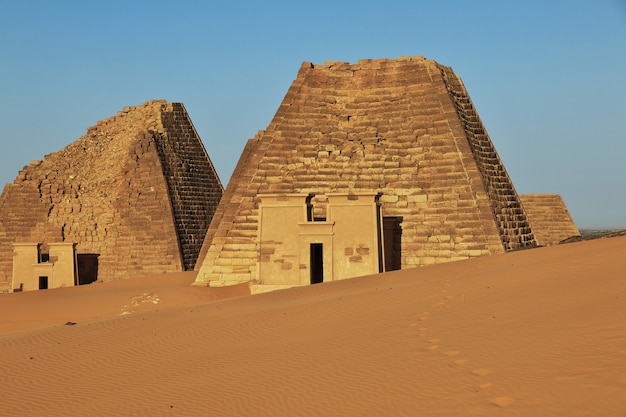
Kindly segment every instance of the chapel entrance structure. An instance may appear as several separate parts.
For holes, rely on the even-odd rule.
[[[213,218],[198,259],[196,285],[222,286],[248,282],[269,290],[320,281],[319,258],[323,261],[323,282],[385,271],[458,260],[536,246],[537,242],[523,206],[513,185],[460,78],[448,67],[422,57],[402,57],[398,59],[361,60],[358,64],[331,62],[320,65],[304,63],[269,126],[248,142]]]
[[[76,244],[64,242],[47,244],[39,243],[14,243],[12,283],[11,287],[15,290],[22,291],[38,290],[73,286],[77,284],[78,273],[76,259]]]

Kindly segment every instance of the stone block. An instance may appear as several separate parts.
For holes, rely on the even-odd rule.
[[[382,195],[379,201],[382,203],[394,203],[398,202],[399,198],[397,195]]]

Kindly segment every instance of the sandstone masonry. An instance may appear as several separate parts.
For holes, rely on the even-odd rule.
[[[19,173],[14,183],[6,185],[0,199],[0,287],[6,288],[12,277],[13,243],[40,243],[44,252],[48,244],[62,242],[75,243],[78,256],[85,255],[97,258],[98,280],[115,280],[139,274],[193,269],[209,224],[223,192],[223,188],[211,162],[182,104],[156,100],[134,107],[126,107],[116,116],[101,121],[88,129],[87,134],[62,150],[48,155],[42,161],[33,161]]]
[[[573,219],[560,195],[553,194],[522,194],[520,197],[536,238],[539,245],[544,246],[549,246],[557,244],[568,239],[580,237],[580,233],[573,220]]]
[[[402,57],[397,60],[361,60],[358,64],[327,62],[323,65],[304,63],[269,126],[248,141],[207,233],[196,268],[199,272],[195,284],[218,286],[246,282],[262,284],[275,283],[275,278],[261,271],[278,271],[273,265],[301,269],[287,285],[302,285],[307,272],[311,270],[311,282],[320,282],[315,271],[332,266],[333,274],[325,274],[323,280],[339,279],[364,273],[357,263],[366,259],[380,271],[439,263],[536,246],[534,235],[514,187],[460,79],[450,68],[420,57]],[[354,216],[351,221],[376,221],[380,236],[357,241],[354,229],[341,225],[350,217],[344,209],[352,204],[355,213],[370,213],[370,206],[378,215]],[[274,222],[261,213],[286,213],[284,224]],[[311,245],[310,251],[291,247],[287,242]],[[318,220],[319,226],[305,226]]]

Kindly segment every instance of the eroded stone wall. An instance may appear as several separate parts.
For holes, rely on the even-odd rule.
[[[505,183],[501,181],[486,181],[484,177],[493,174],[478,163],[472,152],[477,148],[469,142],[466,124],[453,94],[467,94],[459,79],[453,86],[448,80],[451,75],[435,62],[419,57],[403,57],[397,60],[363,60],[356,64],[328,62],[323,65],[304,63],[269,126],[248,142],[219,206],[206,238],[197,268],[199,272],[196,282],[201,285],[226,285],[244,281],[264,281],[258,274],[258,194],[295,193],[322,195],[336,193],[380,193],[382,216],[392,219],[401,226],[399,265],[406,268],[496,253],[535,242],[527,224],[501,226],[495,217],[493,197],[496,193],[486,190],[485,185]],[[510,235],[521,236],[512,246],[508,244]],[[485,131],[480,140],[493,146]],[[513,187],[506,194],[516,200]],[[498,174],[510,182],[505,170]]]
[[[99,122],[88,129],[87,134],[60,151],[33,162],[19,173],[14,183],[6,185],[0,200],[0,280],[9,281],[12,273],[12,242],[77,242],[77,253],[99,254],[99,280],[114,280],[145,273],[179,271],[194,265],[203,239],[222,192],[222,186],[183,106],[158,100],[148,102],[141,106],[127,107],[115,116]]]

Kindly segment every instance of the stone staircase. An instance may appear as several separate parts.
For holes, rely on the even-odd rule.
[[[219,203],[223,189],[216,172],[196,131],[182,103],[168,103],[161,115],[163,132],[152,132],[154,137],[168,187],[177,233],[185,270],[193,270],[211,219]]]
[[[533,232],[519,198],[507,173],[473,105],[465,88],[450,67],[439,65],[440,70],[449,94],[453,101],[458,115],[462,123],[475,161],[478,167],[486,191],[490,201],[493,215],[505,250],[512,250],[537,246]]]

